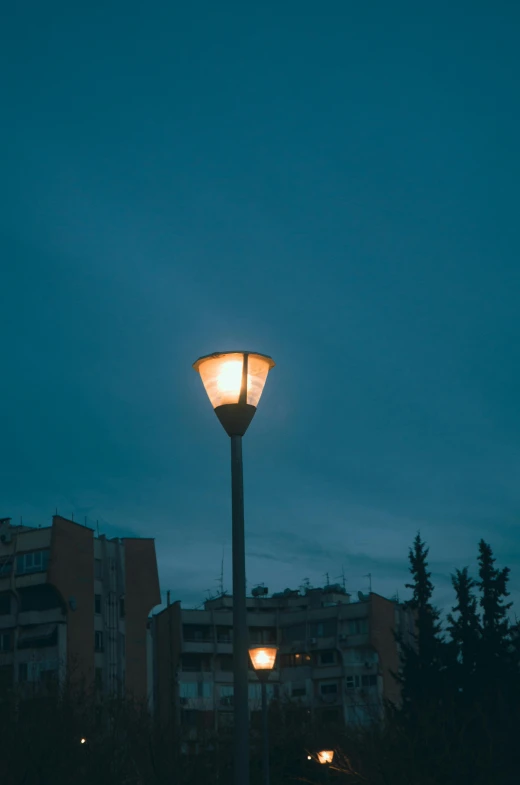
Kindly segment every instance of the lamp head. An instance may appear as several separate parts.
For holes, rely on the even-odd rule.
[[[267,680],[274,666],[277,654],[278,648],[277,646],[255,646],[249,648],[249,654],[254,668],[260,680]]]
[[[324,750],[317,753],[318,760],[320,764],[331,764],[333,760],[334,754],[334,750]]]
[[[231,351],[233,352],[216,353],[199,358],[193,365],[194,369],[199,372],[206,391],[217,416],[229,436],[243,436],[247,429],[255,413],[269,371],[275,364],[270,356],[244,351]]]

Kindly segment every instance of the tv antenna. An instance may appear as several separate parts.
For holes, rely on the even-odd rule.
[[[372,593],[372,574],[370,573],[367,574],[362,577],[368,577],[369,581],[369,593]]]
[[[227,592],[224,588],[224,555],[225,545],[222,548],[222,553],[221,566],[220,577],[216,579],[218,583],[219,587],[219,592],[217,596],[223,597]]]
[[[326,583],[326,587],[328,587],[330,585],[329,574],[328,572],[325,573]]]
[[[346,592],[346,579],[344,567],[342,564],[342,571],[341,575],[336,577],[335,580],[341,579],[342,586],[344,591]]]

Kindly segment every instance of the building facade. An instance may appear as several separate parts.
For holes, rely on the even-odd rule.
[[[399,670],[399,652],[393,633],[398,630],[408,641],[413,631],[413,616],[397,602],[372,593],[353,603],[349,594],[338,585],[302,592],[289,590],[271,597],[252,597],[247,599],[249,644],[276,644],[279,648],[277,662],[268,685],[268,695],[286,703],[288,711],[299,709],[311,715],[313,721],[329,723],[365,723],[380,716],[384,699],[399,703],[399,688],[391,673]],[[156,713],[160,720],[176,723],[187,738],[195,741],[204,731],[219,732],[233,723],[233,692],[232,597],[224,596],[206,602],[202,610],[184,610],[176,601],[154,617],[152,626],[156,672]],[[260,709],[260,685],[252,668],[249,683],[250,710],[253,719]]]
[[[64,684],[66,677],[104,695],[130,695],[141,701],[147,700],[152,691],[148,654],[150,647],[149,612],[161,602],[154,541],[150,539],[96,537],[92,529],[55,514],[49,527],[12,526],[9,518],[0,519],[0,687],[17,687],[22,694],[49,683]]]

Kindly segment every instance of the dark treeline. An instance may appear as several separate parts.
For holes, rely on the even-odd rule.
[[[520,782],[520,758],[517,737],[520,726],[520,635],[508,617],[508,568],[498,568],[489,543],[479,542],[474,577],[466,566],[453,574],[454,603],[443,630],[440,611],[435,607],[426,545],[418,534],[409,553],[412,597],[406,604],[415,615],[416,627],[414,646],[399,640],[402,667],[394,676],[402,686],[402,706],[384,705],[384,719],[365,726],[314,726],[310,712],[288,701],[272,704],[270,715],[271,785],[284,785],[291,782],[323,783],[326,775],[338,785],[512,785]],[[4,785],[180,785],[230,785],[233,781],[231,736],[206,734],[201,745],[206,751],[198,755],[182,755],[180,741],[173,727],[160,727],[143,707],[122,699],[101,702],[82,688],[72,677],[61,694],[49,687],[45,698],[19,700],[15,693],[3,690],[0,703],[0,782]],[[259,733],[252,725],[251,785],[261,785]],[[324,748],[336,749],[333,768],[329,771],[307,757]]]

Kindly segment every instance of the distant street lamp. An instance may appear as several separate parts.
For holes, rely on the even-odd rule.
[[[333,761],[334,755],[334,750],[322,750],[317,753],[318,762],[326,767],[326,778],[328,782],[330,775],[330,767]]]
[[[242,438],[253,418],[269,371],[275,364],[271,358],[265,355],[241,351],[210,354],[200,358],[192,365],[200,374],[203,384],[217,416],[231,440],[232,516],[233,609],[234,737],[235,785],[249,785],[249,718],[248,695],[248,636],[246,606],[244,515],[243,484]]]
[[[269,747],[268,724],[267,694],[266,687],[269,676],[274,666],[278,648],[275,646],[257,646],[249,648],[249,654],[254,668],[256,672],[261,685],[262,717],[262,751],[263,785],[269,785]]]

